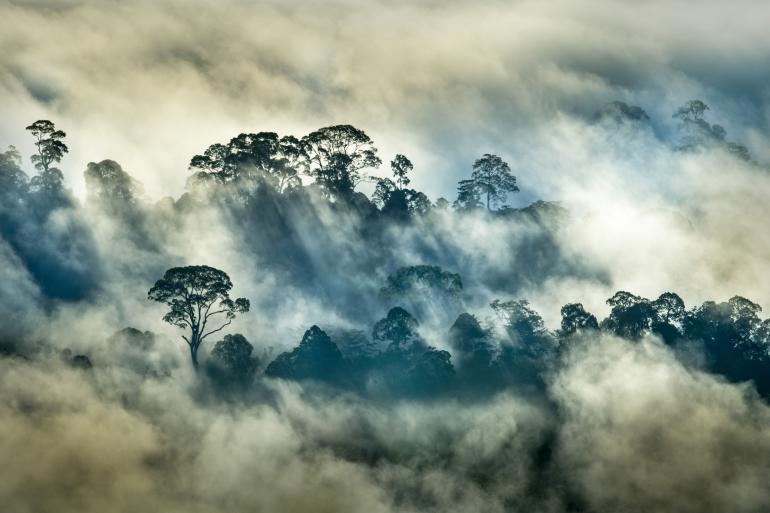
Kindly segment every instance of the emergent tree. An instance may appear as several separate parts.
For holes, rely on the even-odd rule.
[[[182,335],[190,350],[193,367],[198,370],[197,351],[203,341],[210,335],[220,331],[230,324],[237,314],[248,312],[250,305],[249,300],[244,298],[231,299],[229,293],[233,285],[228,275],[223,271],[207,266],[188,266],[172,268],[166,271],[162,279],[158,280],[148,293],[148,299],[169,305],[170,309],[162,319],[168,323],[190,332],[189,335]],[[219,326],[214,329],[209,325],[209,321]]]

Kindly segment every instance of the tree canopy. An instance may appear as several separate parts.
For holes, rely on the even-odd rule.
[[[350,125],[334,125],[317,130],[303,137],[299,143],[299,161],[305,172],[314,178],[316,183],[328,196],[340,199],[349,197],[362,178],[361,171],[366,168],[377,168],[381,163],[377,150],[372,141],[365,132]]]
[[[248,312],[250,305],[249,300],[244,298],[231,299],[229,293],[233,286],[228,275],[223,271],[204,265],[171,268],[167,270],[162,278],[155,283],[148,293],[148,299],[162,303],[170,307],[169,311],[163,317],[163,321],[190,332],[189,336],[181,335],[189,347],[193,365],[196,370],[198,366],[197,352],[202,342],[210,335],[220,331],[230,324],[237,314]],[[216,322],[223,317],[225,322]],[[210,322],[216,326],[212,327]]]

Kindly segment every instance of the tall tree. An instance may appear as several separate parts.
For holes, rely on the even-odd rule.
[[[162,279],[158,280],[148,293],[148,299],[168,305],[170,309],[163,318],[164,321],[185,330],[189,330],[189,336],[181,335],[189,347],[193,368],[198,369],[197,351],[204,340],[210,335],[220,331],[230,324],[237,314],[248,312],[250,305],[249,300],[244,298],[231,299],[229,293],[233,285],[228,275],[223,271],[207,266],[187,266],[168,269]],[[216,328],[209,327],[210,322],[218,324]]]
[[[516,177],[512,175],[509,165],[498,156],[490,154],[486,154],[481,158],[476,160],[473,166],[473,171],[471,179],[480,193],[486,197],[486,208],[490,211],[491,205],[495,206],[504,201],[509,193],[519,192],[519,188],[516,184]]]
[[[470,210],[478,208],[482,206],[479,189],[475,181],[471,179],[458,181],[458,194],[456,199],[453,204],[453,207],[458,210]]]
[[[263,179],[272,185],[280,192],[301,184],[296,167],[299,140],[292,136],[280,137],[272,132],[260,132],[255,134],[251,133],[243,133],[233,138],[226,144],[217,143],[210,146],[203,153],[192,158],[189,167],[196,170],[189,182],[193,185],[225,184],[235,182],[241,185],[248,185],[256,180]]]
[[[559,335],[565,337],[578,333],[582,333],[589,330],[599,330],[598,321],[594,315],[586,311],[581,303],[571,303],[563,306],[561,309],[562,320]]]
[[[46,172],[50,169],[51,164],[60,162],[64,154],[69,152],[67,145],[61,140],[66,136],[65,132],[56,129],[53,122],[46,120],[38,120],[26,128],[36,139],[35,146],[39,152],[31,157],[32,162],[39,171]]]
[[[367,168],[377,168],[381,163],[377,150],[372,141],[365,132],[350,125],[336,125],[319,129],[303,137],[299,144],[299,152],[300,162],[305,172],[314,178],[316,182],[328,196],[343,199],[351,196],[355,188],[362,178],[361,170]]]
[[[31,189],[46,196],[55,197],[62,195],[64,178],[61,170],[51,165],[59,162],[69,150],[63,140],[66,135],[63,131],[57,130],[53,122],[46,120],[38,120],[26,128],[35,138],[35,145],[37,149],[37,153],[31,156],[31,160],[39,173],[30,180]]]
[[[393,175],[395,179],[395,183],[399,189],[403,189],[410,184],[410,180],[407,175],[413,168],[412,162],[405,156],[401,154],[397,154],[390,164]]]

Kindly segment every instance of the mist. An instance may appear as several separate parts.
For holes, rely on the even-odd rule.
[[[760,512],[770,508],[766,479],[770,466],[770,293],[768,67],[767,7],[758,2],[594,2],[347,2],[9,1],[0,3],[0,285],[0,479],[0,501],[10,512],[131,511],[525,512]]]

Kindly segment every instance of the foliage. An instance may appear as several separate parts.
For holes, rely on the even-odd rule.
[[[350,125],[336,125],[319,129],[303,137],[298,144],[299,164],[305,172],[314,178],[316,183],[328,197],[339,199],[348,199],[362,178],[361,171],[366,168],[377,168],[381,163],[373,142],[365,132]]]
[[[233,286],[228,275],[223,271],[203,265],[171,268],[165,272],[163,278],[157,281],[148,293],[148,299],[165,304],[171,308],[162,318],[165,322],[190,332],[189,336],[182,336],[189,347],[194,368],[198,368],[197,352],[200,345],[210,335],[220,331],[230,324],[237,314],[248,312],[250,305],[247,298],[230,299],[229,292]],[[215,328],[209,327],[209,322],[215,323],[222,315],[226,321]]]

